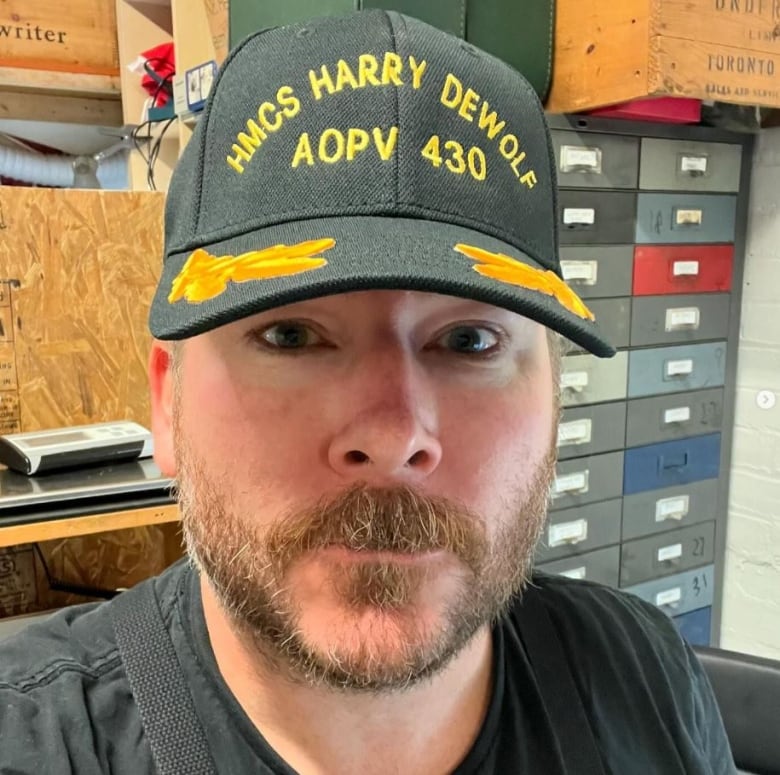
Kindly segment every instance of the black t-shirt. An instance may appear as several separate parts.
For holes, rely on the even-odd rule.
[[[534,577],[574,675],[576,685],[592,727],[606,774],[679,775],[732,774],[736,772],[709,683],[692,653],[665,615],[637,598],[593,583],[541,575]],[[151,754],[114,637],[109,603],[70,607],[0,643],[0,774],[141,775],[154,772]],[[211,649],[203,615],[197,574],[180,562],[154,580],[161,609],[220,773],[294,774],[265,741],[238,704],[221,677]],[[566,768],[560,760],[559,741],[550,721],[513,618],[508,615],[493,628],[494,688],[491,702],[475,745],[455,772],[459,775],[532,773],[577,775],[576,765]],[[150,654],[149,671],[159,669]]]

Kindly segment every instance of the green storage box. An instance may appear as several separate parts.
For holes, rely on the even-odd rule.
[[[554,24],[554,0],[425,0],[229,0],[229,39],[231,48],[248,35],[261,29],[299,22],[320,16],[345,14],[355,10],[367,8],[385,8],[416,17],[434,26],[456,35],[504,60],[523,74],[530,82],[543,102],[550,89]]]

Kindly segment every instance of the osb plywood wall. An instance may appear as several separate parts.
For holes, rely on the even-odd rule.
[[[17,428],[25,431],[125,418],[148,424],[149,411],[146,364],[150,341],[145,320],[161,262],[163,194],[148,192],[108,192],[0,187],[0,288],[4,295],[0,305],[0,387],[4,396],[0,433]]]

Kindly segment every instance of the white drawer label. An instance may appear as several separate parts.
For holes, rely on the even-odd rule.
[[[700,322],[700,310],[696,307],[690,307],[686,308],[671,308],[666,310],[665,321],[665,329],[667,332],[677,330],[682,328],[691,329],[689,328],[698,329]]]
[[[592,421],[589,417],[583,419],[561,423],[558,428],[557,446],[564,446],[582,444],[590,442],[592,437]]]
[[[691,417],[691,411],[690,407],[677,407],[679,408],[667,409],[664,413],[664,423],[667,424],[688,422]]]
[[[689,495],[675,496],[656,501],[655,518],[656,522],[662,522],[671,519],[680,520],[689,513]]]
[[[666,605],[677,605],[682,599],[682,589],[679,587],[663,591],[657,594],[655,598],[655,605],[660,607]]]
[[[569,578],[581,580],[586,578],[586,569],[585,565],[580,567],[574,568],[564,571],[560,572],[558,575],[564,576]]]
[[[577,371],[573,372],[562,372],[560,384],[563,389],[567,389],[580,390],[588,386],[589,382],[589,374],[585,371]]]
[[[700,209],[677,209],[675,216],[676,225],[701,225],[703,218],[703,211]]]
[[[695,260],[688,261],[673,261],[673,276],[697,276],[699,273],[699,261]]]
[[[692,172],[705,173],[707,169],[708,159],[706,156],[682,156],[680,166],[681,171],[687,173]]]
[[[667,377],[690,375],[693,371],[694,363],[692,359],[686,359],[682,360],[677,360],[667,361],[665,364],[665,371]]]
[[[561,264],[562,278],[568,282],[576,282],[580,284],[594,285],[597,281],[598,265],[598,261],[581,261],[563,260]]]
[[[552,496],[557,497],[564,494],[575,493],[584,493],[588,491],[589,477],[589,471],[585,471],[577,472],[556,477],[554,481]]]
[[[548,546],[552,548],[565,544],[575,544],[586,540],[588,533],[588,522],[584,519],[549,526]]]
[[[659,562],[680,558],[683,553],[683,544],[676,544],[670,546],[664,547],[658,550],[657,556]]]
[[[583,169],[586,171],[601,173],[601,150],[596,148],[577,146],[565,145],[561,147],[561,171],[566,172],[575,169]]]
[[[565,208],[563,212],[563,223],[566,225],[576,224],[585,225],[593,225],[595,222],[595,209],[591,208]]]

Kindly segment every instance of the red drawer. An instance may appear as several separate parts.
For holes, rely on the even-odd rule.
[[[731,290],[734,245],[705,245],[637,246],[634,252],[633,295],[645,295],[726,291]]]

